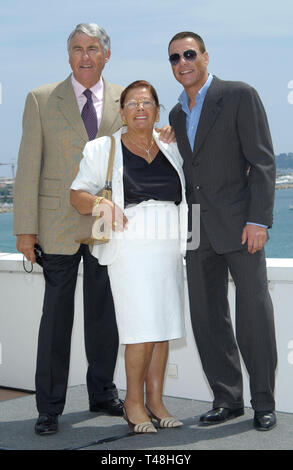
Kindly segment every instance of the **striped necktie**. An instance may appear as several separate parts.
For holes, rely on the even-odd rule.
[[[84,106],[82,110],[81,116],[88,134],[89,140],[91,140],[95,139],[97,133],[98,127],[98,123],[96,111],[93,103],[92,96],[92,92],[88,89],[87,89],[83,92],[87,99],[87,101]]]

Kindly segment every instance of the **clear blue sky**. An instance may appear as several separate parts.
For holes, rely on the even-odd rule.
[[[201,35],[205,41],[210,57],[209,71],[220,78],[245,81],[257,89],[265,105],[271,129],[276,154],[293,152],[293,99],[290,104],[289,94],[293,86],[293,0],[247,0],[243,2],[232,0],[110,0],[103,2],[96,0],[85,0],[78,2],[63,0],[45,2],[33,0],[14,0],[1,2],[0,29],[0,80],[2,87],[2,102],[0,106],[1,132],[0,162],[16,161],[20,142],[22,113],[27,92],[40,85],[63,80],[70,72],[66,47],[67,36],[79,22],[94,22],[105,28],[112,40],[112,56],[104,71],[104,75],[109,81],[125,85],[136,79],[147,79],[154,85],[166,110],[161,116],[161,123],[168,123],[168,113],[177,100],[182,87],[174,80],[167,58],[167,44],[172,36],[181,30],[191,30]],[[10,176],[12,169],[8,166],[0,166],[0,176]]]

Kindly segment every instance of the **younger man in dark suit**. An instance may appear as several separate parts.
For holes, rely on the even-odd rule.
[[[268,291],[264,247],[267,237],[267,229],[272,225],[275,181],[275,166],[273,149],[266,114],[257,92],[247,84],[240,82],[222,81],[207,72],[209,57],[201,37],[191,31],[175,34],[169,44],[169,58],[174,76],[185,87],[178,104],[170,112],[170,122],[175,131],[178,146],[184,161],[188,205],[200,204],[200,245],[198,249],[187,251],[186,260],[192,325],[203,367],[214,395],[213,409],[201,417],[201,424],[216,424],[243,414],[243,390],[238,345],[250,377],[251,403],[255,411],[254,425],[257,430],[270,430],[276,425],[274,394],[275,371],[277,360],[272,302]],[[236,286],[236,328],[237,346],[232,329],[227,294],[229,269]]]

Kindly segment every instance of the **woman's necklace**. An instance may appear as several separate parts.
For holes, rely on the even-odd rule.
[[[150,156],[150,151],[154,143],[154,140],[152,136],[151,146],[147,149],[143,148],[133,141],[132,140],[129,136],[129,134],[127,134],[128,138],[132,144],[139,148],[147,153],[147,159],[148,163],[151,163],[153,159],[151,155]]]

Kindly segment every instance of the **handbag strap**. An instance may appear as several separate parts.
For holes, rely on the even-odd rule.
[[[113,136],[111,136],[111,142],[110,153],[108,162],[107,177],[106,175],[105,189],[107,190],[111,190],[112,188],[112,183],[113,167],[115,151],[115,140]]]

